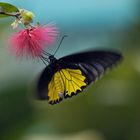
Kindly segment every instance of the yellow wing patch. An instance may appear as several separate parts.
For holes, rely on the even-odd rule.
[[[82,74],[81,70],[77,69],[71,69],[67,68],[65,69],[61,69],[61,70],[56,72],[52,78],[48,86],[48,91],[49,103],[53,104],[59,102],[61,99],[62,101],[63,96],[66,97],[72,97],[70,96],[75,95],[79,92],[77,91],[82,91],[82,87],[86,86],[87,85],[85,81],[86,77],[82,75]]]
[[[61,96],[64,92],[64,86],[61,76],[59,72],[56,72],[52,78],[48,86],[48,92],[49,102],[52,103],[59,102],[61,100]]]

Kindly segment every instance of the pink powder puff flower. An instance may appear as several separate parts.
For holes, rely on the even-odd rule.
[[[36,57],[40,57],[42,55],[44,47],[46,47],[50,44],[53,43],[58,34],[57,28],[56,27],[52,25],[47,25],[49,26],[41,26],[31,27],[27,29],[23,29],[17,33],[16,33],[10,38],[10,42],[12,46],[11,51],[15,53],[17,56],[21,56],[21,57],[25,55],[28,56],[30,56],[34,58]]]

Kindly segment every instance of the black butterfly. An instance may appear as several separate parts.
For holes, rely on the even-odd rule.
[[[99,50],[92,50],[88,51],[74,54],[57,59],[53,56],[55,55],[51,55],[47,58],[49,59],[49,64],[42,73],[39,79],[37,89],[38,97],[41,99],[47,99],[50,105],[51,104],[55,104],[60,102],[63,98],[72,97],[73,95],[77,95],[77,93],[82,92],[84,88],[85,88],[91,83],[96,81],[101,76],[109,69],[119,61],[122,59],[122,55],[118,52]]]

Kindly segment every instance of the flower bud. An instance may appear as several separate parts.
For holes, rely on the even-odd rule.
[[[21,17],[21,21],[22,21],[24,25],[28,25],[29,24],[33,21],[34,15],[31,11],[23,10],[25,9],[20,9]]]

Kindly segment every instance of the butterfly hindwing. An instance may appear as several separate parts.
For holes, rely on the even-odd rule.
[[[74,67],[73,70],[70,66],[70,69],[68,64],[67,66],[66,66],[59,70],[54,72],[51,66],[46,67],[41,76],[38,83],[38,95],[40,99],[47,99],[50,104],[54,104],[58,103],[64,98],[70,97],[77,94],[77,93],[82,92],[82,91],[87,85],[86,78],[83,74],[82,70]]]
[[[77,94],[79,92],[81,92],[83,88],[87,86],[86,81],[86,77],[83,75],[81,70],[79,69],[72,69],[68,68],[60,70],[61,76],[62,80],[63,78],[65,90],[64,94],[65,92],[64,96],[65,98],[70,97]]]
[[[50,104],[54,104],[59,102],[64,98],[70,97],[77,94],[77,93],[82,91],[84,87],[88,86],[87,85],[86,82],[86,78],[83,74],[82,76],[82,71],[79,69],[72,69],[68,68],[64,68],[62,69],[57,71],[53,76],[51,80],[48,85],[48,100]]]

